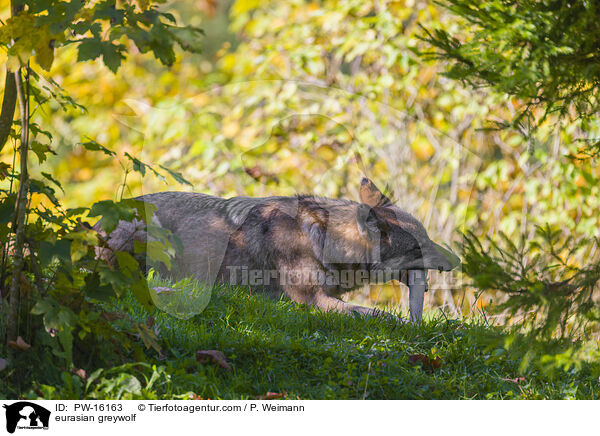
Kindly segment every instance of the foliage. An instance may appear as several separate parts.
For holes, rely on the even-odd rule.
[[[523,238],[518,245],[513,242],[504,234],[500,232],[500,240],[486,239],[488,249],[472,234],[465,235],[464,264],[464,273],[472,279],[469,285],[481,290],[490,289],[497,290],[509,297],[502,303],[495,306],[493,310],[511,316],[521,318],[518,325],[531,335],[547,340],[554,336],[563,339],[586,338],[599,329],[600,311],[594,290],[600,280],[600,261],[595,253],[599,247],[599,241],[587,238],[577,240],[572,236],[547,226],[538,228],[535,237],[528,241]],[[578,257],[588,258],[588,263],[582,267],[573,260]]]
[[[472,230],[463,243],[464,271],[471,280],[470,284],[481,291],[493,289],[506,299],[494,309],[522,317],[518,323],[535,342],[556,334],[560,337],[594,334],[598,332],[600,264],[596,254],[598,220],[589,215],[589,220],[578,214],[570,218],[569,214],[581,206],[579,200],[596,202],[597,166],[588,156],[597,153],[598,102],[597,97],[600,67],[596,55],[599,8],[592,2],[541,1],[535,2],[449,0],[440,3],[459,19],[456,27],[425,26],[424,39],[435,51],[423,51],[425,58],[449,60],[445,76],[476,88],[489,87],[512,98],[515,110],[507,122],[495,120],[496,127],[515,130],[530,142],[519,160],[530,180],[524,184],[523,210],[514,214],[528,232],[518,236],[500,231],[493,237],[482,238]],[[548,201],[561,208],[558,214],[529,215],[530,208],[539,209],[540,203]],[[550,160],[548,145],[553,141],[564,141],[564,157]],[[570,134],[547,134],[556,128],[556,123],[570,118],[567,130]],[[486,170],[488,180],[495,184],[491,169],[506,167],[500,159]],[[576,189],[563,185],[578,171]],[[582,149],[576,146],[580,140],[589,141],[593,142]],[[534,175],[543,167],[549,176]],[[540,189],[549,194],[540,196]]]
[[[544,340],[556,335],[562,338],[595,335],[598,330],[600,262],[595,254],[598,221],[591,216],[589,221],[577,213],[572,220],[567,215],[582,205],[574,199],[595,202],[596,195],[590,195],[597,181],[597,168],[577,147],[577,140],[596,137],[598,103],[595,95],[598,82],[598,64],[591,53],[597,20],[597,6],[587,2],[548,1],[536,2],[477,2],[454,0],[441,3],[459,18],[462,28],[460,32],[427,26],[425,40],[437,50],[425,56],[451,61],[445,75],[477,88],[489,86],[516,99],[516,109],[507,122],[495,121],[496,127],[513,128],[530,142],[520,161],[530,179],[526,184],[521,213],[514,211],[514,216],[528,232],[518,237],[500,232],[494,237],[480,238],[472,231],[463,242],[464,271],[472,286],[480,292],[493,289],[503,302],[491,308],[495,313],[502,312],[504,321],[511,320],[528,334],[509,343],[528,350],[524,365],[534,358],[561,368],[579,364],[587,349],[571,347],[569,352],[557,355],[546,354]],[[577,157],[550,159],[547,146],[556,134],[547,135],[555,126],[544,121],[566,117],[575,119],[567,129],[571,134],[557,136],[566,143],[566,153]],[[540,201],[552,203],[569,212],[554,215],[529,213],[530,208],[539,210]],[[487,180],[495,184],[492,169],[506,167],[500,160],[485,171]],[[581,170],[574,190],[563,183]],[[540,196],[540,189],[549,193],[549,185],[553,185],[552,194]],[[533,176],[542,167],[548,176]],[[553,182],[559,176],[561,183]],[[574,194],[581,189],[582,195]]]
[[[124,251],[116,251],[113,261],[120,267],[116,270],[110,260],[98,259],[95,248],[107,242],[81,220],[85,212],[89,217],[103,216],[102,225],[107,232],[116,226],[118,220],[130,221],[135,218],[149,219],[145,204],[132,200],[123,200],[118,202],[106,201],[96,203],[89,208],[62,210],[59,203],[55,203],[56,209],[29,208],[30,220],[27,226],[27,244],[30,269],[22,279],[29,292],[28,303],[22,308],[42,317],[44,329],[53,339],[45,338],[44,342],[52,347],[53,353],[69,365],[73,364],[73,348],[74,340],[84,341],[89,335],[99,338],[110,338],[117,347],[127,346],[128,337],[113,330],[107,320],[101,318],[96,310],[97,303],[130,291],[147,307],[152,306],[152,296],[136,260],[131,254]],[[11,228],[9,220],[1,223],[0,230],[8,236]],[[12,209],[10,201],[15,196],[10,194],[3,198],[2,206]],[[54,190],[38,182],[51,196]],[[163,245],[162,253],[170,247]],[[150,249],[148,256],[154,255]],[[169,244],[166,238],[164,244]]]
[[[446,76],[465,82],[474,87],[490,86],[498,91],[515,97],[524,103],[512,121],[513,125],[519,124],[523,117],[538,118],[537,122],[542,122],[552,113],[575,118],[596,118],[600,105],[597,96],[600,83],[600,60],[597,55],[597,48],[600,43],[600,8],[597,3],[584,0],[502,1],[444,0],[439,3],[461,18],[460,24],[448,30],[427,26],[424,39],[436,49],[428,54],[434,58],[450,60]],[[542,114],[534,112],[538,107],[544,109]]]
[[[102,56],[103,63],[114,73],[118,70],[128,48],[123,40],[128,39],[134,42],[138,50],[143,53],[150,52],[164,65],[172,65],[175,60],[175,53],[172,46],[176,43],[188,50],[197,50],[197,33],[201,33],[200,29],[193,27],[178,27],[172,14],[160,11],[157,7],[157,2],[117,2],[113,0],[94,1],[76,0],[67,1],[53,0],[33,0],[19,3],[27,6],[26,10],[7,19],[0,32],[0,44],[7,49],[8,61],[7,67],[13,71],[27,64],[33,53],[38,66],[49,72],[54,59],[54,51],[63,45],[76,44],[78,51],[77,61],[92,60]]]
[[[173,15],[158,10],[154,2],[128,2],[71,0],[18,2],[0,28],[0,44],[7,54],[7,75],[15,71],[19,89],[21,120],[21,135],[10,132],[15,141],[20,138],[20,151],[13,150],[13,165],[2,165],[1,180],[6,181],[0,192],[2,255],[0,288],[4,298],[7,279],[12,276],[9,312],[6,320],[9,345],[17,329],[38,348],[49,349],[69,370],[77,360],[90,358],[100,351],[99,343],[105,339],[117,350],[139,347],[130,341],[131,331],[118,331],[97,310],[99,302],[131,292],[148,309],[153,302],[145,278],[133,254],[117,250],[109,260],[97,257],[97,249],[106,246],[106,234],[116,227],[118,220],[148,222],[153,212],[144,204],[136,200],[102,201],[87,207],[65,209],[56,195],[56,187],[64,193],[61,183],[50,173],[39,170],[40,178],[29,177],[27,154],[32,150],[40,164],[56,153],[52,146],[53,135],[37,123],[30,121],[29,102],[34,101],[38,110],[56,105],[66,110],[83,110],[51,77],[44,77],[38,66],[50,72],[56,50],[67,45],[78,46],[77,60],[82,62],[102,56],[104,64],[114,73],[119,69],[127,47],[124,43],[128,37],[142,53],[151,52],[166,66],[175,60],[174,43],[189,51],[197,51],[197,27],[176,27]],[[178,173],[164,167],[158,170],[126,152],[124,157],[130,164],[125,173],[125,181],[129,170],[144,174],[148,171],[163,179],[167,173],[179,181],[185,181]],[[164,243],[157,241],[147,254],[151,260],[168,263],[175,250],[166,237]],[[147,347],[155,345],[155,333],[143,326],[133,326]],[[92,139],[81,146],[114,158],[116,154]],[[92,228],[87,219],[101,216],[104,237]],[[134,386],[134,379],[127,378],[115,382],[129,393]],[[25,93],[21,83],[21,67],[25,72]],[[17,172],[16,157],[20,160],[21,171]],[[23,194],[25,201],[17,199]],[[12,113],[7,115],[12,123]],[[25,263],[15,261],[25,258]]]

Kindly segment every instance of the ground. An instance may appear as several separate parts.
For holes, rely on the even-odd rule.
[[[114,322],[151,324],[158,335],[162,355],[149,347],[140,358],[147,363],[119,366],[109,369],[81,368],[86,372],[84,380],[63,370],[60,382],[34,382],[27,396],[53,398],[162,398],[251,399],[268,395],[290,399],[428,399],[599,398],[597,367],[586,367],[550,375],[533,369],[519,370],[520,358],[502,347],[503,330],[478,319],[453,320],[430,312],[422,325],[401,324],[382,319],[367,319],[332,313],[322,313],[313,308],[283,300],[272,300],[243,288],[222,287],[213,290],[210,302],[203,312],[188,319],[178,319],[158,309],[147,312],[131,295],[119,300],[113,308],[125,311],[129,317]],[[196,352],[214,350],[222,352],[226,361],[208,355],[198,362]]]

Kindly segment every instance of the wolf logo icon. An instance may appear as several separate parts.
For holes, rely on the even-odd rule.
[[[2,405],[6,410],[6,428],[8,432],[12,434],[19,425],[19,428],[34,429],[48,429],[50,415],[50,411],[41,406],[31,402],[21,401],[8,405]]]

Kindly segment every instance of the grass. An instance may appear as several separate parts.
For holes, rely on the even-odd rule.
[[[213,289],[210,302],[204,311],[187,319],[179,319],[158,309],[148,312],[130,295],[115,304],[130,317],[127,322],[147,323],[149,317],[153,318],[164,355],[160,356],[151,349],[145,351],[146,364],[103,369],[83,368],[97,377],[87,387],[75,377],[63,371],[61,381],[47,384],[38,381],[26,396],[52,398],[168,398],[253,399],[273,391],[289,399],[481,399],[600,398],[598,365],[586,365],[557,373],[547,373],[531,368],[526,371],[519,371],[520,357],[507,351],[500,344],[505,332],[478,319],[463,321],[447,319],[440,315],[430,314],[421,325],[395,323],[381,319],[367,319],[332,313],[322,313],[313,308],[283,300],[272,300],[244,289],[223,286]],[[197,350],[220,350],[225,356],[229,369],[210,362],[200,363],[195,358]],[[65,385],[80,384],[66,391]]]

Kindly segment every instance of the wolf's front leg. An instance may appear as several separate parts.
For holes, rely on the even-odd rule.
[[[279,265],[280,278],[284,278],[281,284],[281,288],[286,295],[296,302],[315,306],[324,311],[334,311],[339,313],[352,314],[357,314],[367,317],[384,317],[387,319],[400,320],[395,315],[377,309],[364,307],[351,304],[329,295],[326,288],[319,279],[319,275],[308,274],[311,272],[318,271],[320,265],[307,261],[291,269],[285,265]]]
[[[319,293],[314,297],[314,305],[324,311],[334,311],[347,314],[358,314],[367,317],[381,317],[386,319],[398,321],[399,318],[391,313],[380,310],[351,304],[325,294]]]

